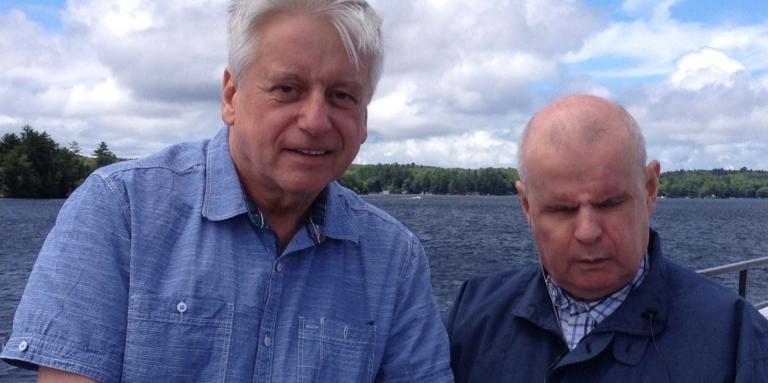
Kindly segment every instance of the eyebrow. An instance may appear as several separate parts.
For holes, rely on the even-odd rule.
[[[277,80],[292,80],[306,82],[306,78],[300,75],[296,72],[289,70],[279,69],[267,74],[267,78],[274,81]],[[361,89],[365,87],[364,83],[355,80],[343,78],[331,83],[332,86],[343,86],[361,88]]]

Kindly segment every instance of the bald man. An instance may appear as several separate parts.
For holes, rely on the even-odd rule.
[[[634,119],[621,106],[596,96],[577,95],[560,98],[537,114],[525,129],[519,151],[520,180],[516,184],[524,212],[538,250],[540,263],[471,280],[464,283],[446,322],[451,342],[452,368],[458,382],[768,382],[768,323],[752,305],[731,291],[670,261],[662,253],[659,235],[650,228],[650,217],[655,209],[661,167],[657,161],[646,162],[644,138]]]

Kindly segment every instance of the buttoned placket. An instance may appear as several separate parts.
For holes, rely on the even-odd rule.
[[[268,278],[267,289],[265,293],[264,306],[264,310],[259,333],[259,341],[258,350],[256,358],[256,370],[253,378],[253,382],[270,382],[272,379],[272,370],[275,352],[277,345],[274,338],[277,328],[277,323],[282,293],[284,286],[284,274],[283,272],[286,254],[279,255],[277,251],[278,247],[276,234],[266,226],[263,230],[259,230],[258,234],[268,252],[274,257],[275,261]]]
[[[269,256],[275,260],[268,277],[267,286],[264,299],[264,309],[259,332],[258,345],[253,382],[272,382],[273,368],[275,354],[281,351],[275,349],[282,345],[275,340],[280,310],[281,299],[285,286],[285,273],[289,257],[301,249],[281,249],[277,235],[272,229],[256,205],[251,200],[246,198],[246,203],[248,210],[248,216],[256,234],[259,238]],[[322,229],[322,223],[317,225],[311,217],[307,221],[308,234],[315,244],[322,243],[325,239]]]

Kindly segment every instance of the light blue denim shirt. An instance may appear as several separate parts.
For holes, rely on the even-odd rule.
[[[228,149],[228,131],[226,127],[209,142],[177,145],[146,159],[124,162],[95,171],[63,206],[37,260],[14,319],[13,332],[1,355],[5,361],[20,366],[43,365],[107,382],[359,382],[370,381],[413,382],[452,382],[449,364],[448,342],[431,289],[427,259],[417,238],[400,223],[334,182],[326,189],[324,224],[300,230],[280,255],[275,234],[268,226],[251,224],[243,192]]]

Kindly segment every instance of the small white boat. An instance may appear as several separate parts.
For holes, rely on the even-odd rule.
[[[759,311],[766,317],[767,319],[768,317],[768,307],[766,307]]]

